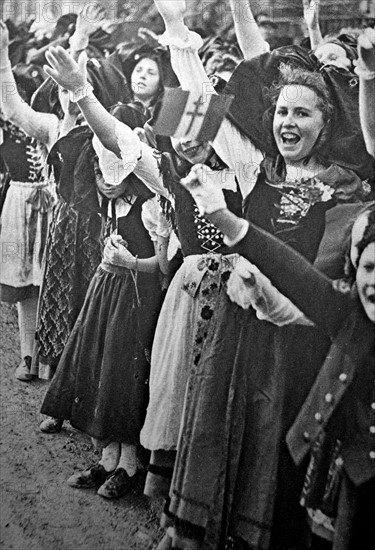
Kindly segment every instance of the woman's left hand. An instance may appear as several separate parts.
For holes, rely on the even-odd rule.
[[[132,255],[124,245],[125,242],[120,235],[111,235],[106,244],[104,250],[103,254],[105,261],[112,265],[123,267],[130,269],[135,269],[136,265],[136,257]]]

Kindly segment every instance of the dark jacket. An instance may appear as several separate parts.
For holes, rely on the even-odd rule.
[[[355,484],[359,485],[375,477],[375,326],[367,317],[356,295],[343,293],[336,289],[331,281],[314,268],[299,254],[266,232],[251,224],[249,231],[239,246],[241,254],[257,265],[262,272],[271,279],[274,285],[297,305],[311,320],[331,337],[333,343],[315,383],[287,437],[288,446],[295,463],[301,463],[321,431],[329,424],[331,435],[343,438],[342,454],[346,472]]]

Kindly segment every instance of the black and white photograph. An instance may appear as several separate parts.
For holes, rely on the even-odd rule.
[[[0,550],[375,550],[375,0],[0,0]]]

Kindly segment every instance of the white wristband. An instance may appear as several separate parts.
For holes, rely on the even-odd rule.
[[[91,84],[90,83],[86,83],[85,85],[81,87],[74,90],[70,90],[69,93],[69,98],[71,102],[75,103],[86,97],[87,97],[92,94],[93,94],[93,88]]]

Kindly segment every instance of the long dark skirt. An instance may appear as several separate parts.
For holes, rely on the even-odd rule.
[[[63,353],[56,373],[42,405],[42,413],[59,418],[68,419],[73,426],[97,439],[118,441],[134,444],[138,443],[140,430],[143,424],[148,401],[149,353],[160,303],[157,276],[139,273],[136,281],[129,270],[119,268],[108,271],[100,265],[88,289],[84,304]]]
[[[298,472],[287,452],[284,439],[287,430],[304,400],[316,376],[320,362],[326,352],[324,344],[318,355],[317,342],[322,338],[310,327],[289,327],[279,328],[257,319],[253,311],[244,311],[230,302],[224,293],[216,307],[205,348],[202,353],[198,371],[189,378],[185,402],[185,409],[172,485],[170,511],[179,521],[186,522],[198,528],[197,533],[204,529],[206,547],[215,550],[224,548],[229,535],[240,537],[253,549],[289,548],[293,533],[285,526],[298,523],[294,515],[303,510],[299,505],[299,497],[303,482],[303,473]],[[296,341],[301,341],[303,361],[296,350]],[[275,544],[271,543],[276,530],[279,541]]]

